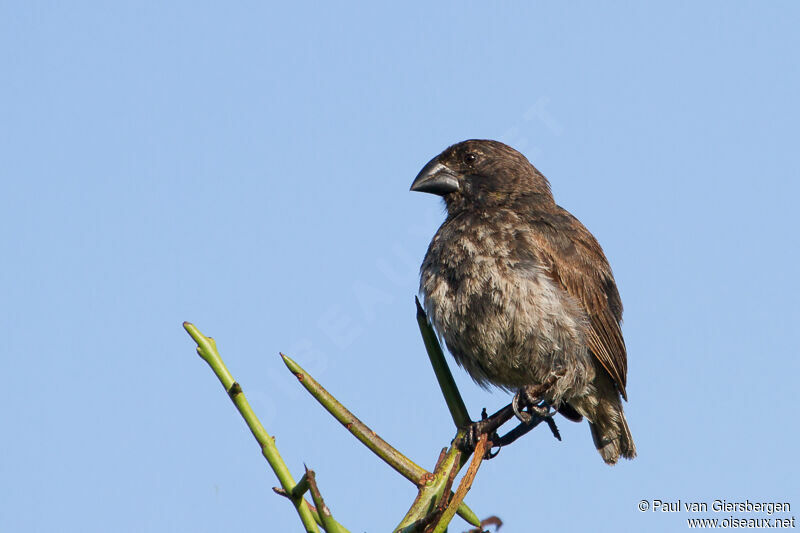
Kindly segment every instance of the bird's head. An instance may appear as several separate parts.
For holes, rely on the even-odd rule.
[[[536,202],[553,203],[548,181],[520,152],[500,142],[489,140],[467,140],[449,147],[425,165],[411,185],[411,191],[432,193],[443,197],[450,213],[464,208],[477,207],[497,207],[512,204],[521,199]]]

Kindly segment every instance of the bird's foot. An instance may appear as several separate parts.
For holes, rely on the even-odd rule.
[[[551,409],[551,407],[542,397],[545,387],[541,385],[537,386],[529,386],[521,387],[514,396],[511,404],[514,414],[523,424],[530,424],[534,417],[545,418],[551,417],[556,411]]]
[[[482,417],[480,421],[474,422],[467,428],[462,440],[458,443],[458,447],[464,452],[469,453],[473,452],[483,434],[487,433],[490,441],[495,441],[498,439],[496,431],[493,427],[494,421],[488,418],[485,407],[482,411]],[[496,456],[497,452],[493,453],[490,448],[486,453],[485,459],[490,459]]]
[[[459,448],[463,451],[468,453],[474,451],[482,433],[484,432],[482,421],[473,422],[467,429]]]

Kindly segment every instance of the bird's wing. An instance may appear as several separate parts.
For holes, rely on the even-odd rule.
[[[582,305],[590,321],[587,338],[590,350],[616,383],[621,394],[627,401],[626,386],[627,364],[626,349],[620,326],[622,315],[622,303],[609,265],[598,242],[584,226],[568,212],[563,211],[536,218],[533,222],[535,231],[531,233],[541,254],[540,260],[552,279],[560,283],[565,290]]]

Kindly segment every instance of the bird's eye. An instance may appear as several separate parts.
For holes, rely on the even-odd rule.
[[[477,158],[476,154],[470,152],[465,154],[464,159],[466,163],[471,164],[475,162]]]

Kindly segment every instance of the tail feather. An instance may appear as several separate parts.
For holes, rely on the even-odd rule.
[[[620,405],[620,409],[614,415],[608,419],[594,423],[590,423],[591,432],[595,446],[605,462],[611,465],[616,464],[620,456],[630,460],[636,456],[636,448],[626,419]]]
[[[595,392],[578,399],[571,399],[570,403],[589,420],[592,437],[595,445],[606,464],[615,465],[621,456],[630,460],[636,456],[636,448],[623,409],[621,398],[612,381],[604,374],[598,374],[594,382]]]

